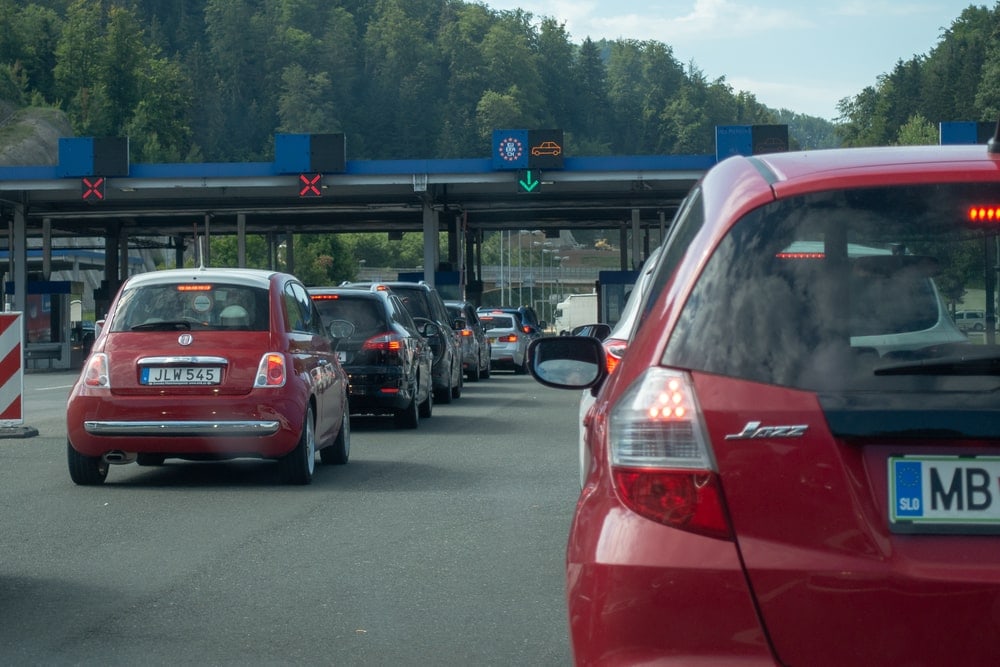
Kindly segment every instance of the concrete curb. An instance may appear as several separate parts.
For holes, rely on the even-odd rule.
[[[0,427],[0,439],[9,438],[24,438],[33,437],[38,435],[38,431],[35,427],[27,426],[16,426],[12,427]]]

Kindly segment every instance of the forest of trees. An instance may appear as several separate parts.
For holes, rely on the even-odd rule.
[[[272,160],[274,133],[346,133],[349,159],[484,157],[489,154],[491,131],[500,127],[562,127],[571,155],[712,154],[716,125],[785,123],[796,148],[936,142],[939,120],[994,120],[1000,116],[1000,7],[971,6],[962,12],[926,54],[902,61],[855,96],[841,100],[835,122],[761,105],[751,91],[734,90],[724,78],[709,81],[694,63],[679,63],[667,41],[600,40],[570,36],[557,18],[535,16],[525,10],[499,11],[464,0],[0,0],[0,101],[12,107],[55,107],[65,112],[78,136],[129,136],[132,162],[219,162]]]
[[[898,61],[891,70],[838,106],[841,116],[833,122],[759,104],[752,91],[735,91],[723,78],[708,80],[694,63],[679,63],[666,41],[573,41],[560,21],[522,11],[499,11],[459,0],[0,0],[0,100],[19,106],[51,106],[65,111],[80,136],[129,136],[134,162],[269,160],[276,132],[345,132],[350,159],[477,157],[487,155],[493,127],[558,127],[564,129],[572,155],[714,153],[714,127],[721,124],[788,123],[794,144],[801,148],[927,142],[941,120],[990,120],[1000,113],[1000,19],[999,8],[969,5],[924,55]]]
[[[275,132],[345,132],[350,159],[482,157],[489,154],[491,130],[498,127],[562,127],[573,155],[642,154],[702,154],[714,152],[715,125],[787,122],[799,127],[813,148],[837,143],[829,122],[765,107],[749,92],[734,90],[724,79],[708,80],[693,63],[681,64],[665,42],[624,40],[574,42],[558,20],[521,11],[495,11],[483,5],[455,0],[0,0],[0,98],[19,105],[56,106],[67,112],[79,136],[129,136],[134,162],[235,161],[270,159]]]

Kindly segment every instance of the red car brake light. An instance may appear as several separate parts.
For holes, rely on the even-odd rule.
[[[609,456],[616,493],[627,507],[641,516],[678,529],[718,538],[731,539],[731,530],[722,495],[718,476],[690,378],[682,372],[661,368],[652,368],[645,372],[619,399],[611,410],[608,419]]]
[[[287,376],[286,364],[284,355],[272,352],[264,354],[259,364],[254,385],[256,387],[266,387],[271,388],[284,386]]]
[[[497,338],[498,342],[509,343],[514,343],[518,342],[518,336],[515,334],[510,334],[508,335],[501,336]]]
[[[473,335],[473,332],[469,329],[462,329],[460,334],[464,337],[469,337]]]
[[[524,333],[530,333],[531,331],[531,327],[524,325],[526,326],[522,326],[521,329]]]
[[[362,350],[370,351],[397,352],[402,348],[403,344],[402,337],[397,334],[390,332],[385,332],[369,338],[362,344]]]
[[[88,360],[83,375],[83,384],[89,388],[100,389],[106,389],[110,388],[110,384],[107,355],[103,353],[94,353]]]
[[[603,341],[605,352],[607,370],[609,374],[613,372],[624,355],[628,345],[628,340],[609,338]]]

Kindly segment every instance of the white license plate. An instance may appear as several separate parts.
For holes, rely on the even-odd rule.
[[[888,458],[888,492],[890,529],[900,533],[1000,533],[1000,457],[994,456],[959,457],[955,456],[902,456]]]
[[[212,385],[219,384],[221,380],[221,367],[146,367],[141,370],[141,383],[145,385]]]
[[[345,351],[338,351],[338,359],[340,363],[345,363],[347,359],[347,355]]]

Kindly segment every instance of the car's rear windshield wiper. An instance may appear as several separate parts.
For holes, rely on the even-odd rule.
[[[964,356],[956,356],[922,359],[877,367],[873,371],[875,375],[1000,375],[1000,355],[980,356]]]
[[[163,321],[149,321],[130,327],[130,331],[162,331],[191,330],[191,322],[184,320],[165,320]]]

